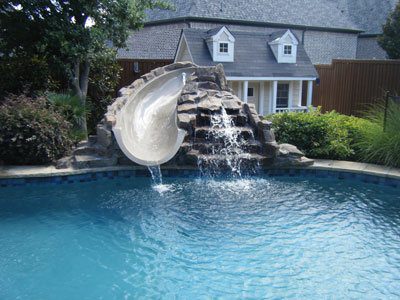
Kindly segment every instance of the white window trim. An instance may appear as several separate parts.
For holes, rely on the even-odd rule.
[[[283,55],[286,56],[292,56],[293,54],[293,45],[291,44],[283,44]],[[288,46],[290,47],[290,54],[285,53],[285,47]]]
[[[222,55],[229,55],[229,43],[227,42],[219,42],[218,45],[219,45],[219,49],[217,50],[219,50],[219,54]],[[221,44],[225,44],[226,46],[226,50],[228,51],[224,52],[221,52]]]

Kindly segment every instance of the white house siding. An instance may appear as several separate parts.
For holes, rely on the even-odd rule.
[[[263,82],[264,86],[264,115],[270,113],[270,107],[272,107],[272,104],[270,100],[270,96],[272,88],[272,82]]]
[[[254,92],[253,97],[248,96],[248,103],[253,103],[258,110],[259,104],[259,82],[249,82],[248,87],[254,89]]]
[[[302,81],[292,81],[292,105],[295,106],[301,106],[301,95]]]
[[[386,59],[387,55],[385,51],[378,45],[377,38],[375,37],[361,37],[358,39],[357,54],[357,59]]]

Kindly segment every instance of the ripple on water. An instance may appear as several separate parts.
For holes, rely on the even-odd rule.
[[[151,180],[143,178],[100,183],[88,183],[55,188],[7,189],[0,197],[0,298],[52,299],[56,294],[59,299],[123,298],[202,298],[207,297],[266,298],[398,298],[400,287],[400,196],[396,190],[350,182],[306,179],[249,177],[240,179],[215,178],[211,179],[165,179],[162,185],[152,185]]]

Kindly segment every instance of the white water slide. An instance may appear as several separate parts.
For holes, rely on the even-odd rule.
[[[173,158],[178,151],[184,139],[186,132],[177,126],[177,102],[185,83],[186,73],[188,77],[195,68],[184,68],[166,73],[151,80],[144,85],[132,94],[123,107],[116,115],[116,123],[113,128],[114,134],[120,148],[127,157],[138,164],[148,166],[153,166],[162,164]]]

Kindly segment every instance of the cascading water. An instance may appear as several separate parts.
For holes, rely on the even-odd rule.
[[[227,168],[231,171],[233,175],[241,177],[241,166],[244,159],[249,159],[251,155],[244,151],[248,141],[242,137],[242,128],[235,126],[233,119],[226,111],[224,107],[221,107],[221,113],[211,115],[210,122],[210,128],[207,139],[211,144],[211,154],[208,158],[200,159],[198,161],[198,165],[202,173],[206,173],[210,174],[219,172],[220,169]],[[252,131],[251,133],[251,138],[254,138]]]

